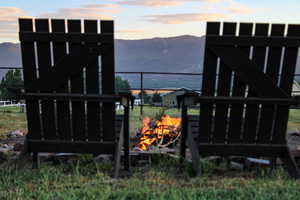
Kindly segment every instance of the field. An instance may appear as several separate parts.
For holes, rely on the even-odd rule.
[[[191,177],[191,167],[189,163],[179,164],[177,160],[172,159],[160,156],[153,157],[150,164],[142,165],[132,168],[132,174],[129,176],[124,176],[118,180],[111,178],[112,167],[112,163],[108,162],[94,162],[90,156],[82,156],[79,160],[75,160],[54,166],[52,162],[42,162],[39,169],[32,170],[29,161],[18,166],[21,168],[16,168],[12,162],[0,162],[0,199],[25,199],[62,200],[85,199],[141,199],[145,200],[156,199],[166,200],[169,199],[197,199],[201,200],[216,199],[231,199],[235,200],[242,199],[258,199],[262,200],[277,199],[298,199],[300,194],[300,181],[289,178],[284,170],[280,167],[274,170],[267,168],[256,168],[249,170],[239,170],[227,169],[225,165],[216,166],[212,163],[205,160],[203,162],[205,172],[203,177],[195,178]],[[24,113],[15,113],[13,109],[11,112],[0,112],[0,132],[2,136],[7,132],[18,129],[26,129],[26,118]],[[139,109],[136,107],[131,114],[131,131],[133,135],[140,126],[140,122]],[[296,110],[292,110],[290,116],[289,129],[296,128],[300,128],[300,111]],[[145,107],[145,115],[152,117],[160,114],[161,110],[157,108],[149,108]],[[165,113],[174,116],[179,116],[180,112],[176,109],[165,110]],[[190,112],[195,114],[199,111],[191,110]]]

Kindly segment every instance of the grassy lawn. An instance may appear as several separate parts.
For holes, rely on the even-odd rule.
[[[138,199],[146,200],[157,199],[165,200],[172,199],[185,199],[190,200],[197,199],[202,200],[218,199],[248,200],[257,199],[261,200],[278,199],[299,199],[300,193],[299,187],[300,181],[291,179],[281,167],[271,171],[267,168],[254,169],[246,171],[228,169],[224,166],[216,166],[208,161],[202,160],[205,172],[203,177],[194,178],[190,176],[191,168],[190,164],[179,165],[178,161],[158,155],[151,160],[151,164],[147,164],[140,167],[132,167],[132,175],[123,177],[118,180],[111,178],[112,168],[112,163],[108,162],[95,162],[88,156],[83,156],[78,160],[54,166],[51,162],[42,162],[40,168],[33,170],[30,162],[23,164],[21,169],[15,169],[13,164],[9,162],[0,162],[0,199],[8,200],[19,199],[67,200],[80,199]],[[6,133],[13,130],[20,129],[26,129],[26,119],[25,114],[19,113],[0,112],[0,133]],[[133,135],[140,126],[139,108],[137,106],[131,113],[131,131]],[[290,112],[289,129],[296,128],[300,128],[300,110],[293,110]],[[145,107],[145,115],[154,117],[162,111],[158,108],[153,108]],[[169,109],[164,112],[174,117],[180,115],[179,109]],[[190,114],[198,114],[197,110],[189,110]]]
[[[165,158],[159,157],[154,159],[151,165],[132,169],[132,175],[118,180],[110,178],[111,167],[111,163],[97,163],[85,158],[76,162],[54,166],[52,164],[43,162],[39,169],[32,170],[29,166],[25,165],[22,170],[14,170],[6,165],[2,165],[0,169],[0,199],[22,199],[64,200],[85,199],[89,200],[96,199],[126,199],[143,200],[158,199],[165,200],[172,199],[176,200],[183,199],[192,200],[197,199],[201,200],[214,199],[247,200],[258,199],[262,200],[277,199],[298,199],[300,194],[299,186],[300,182],[290,179],[284,171],[280,168],[271,172],[266,169],[247,171],[235,171],[225,168],[224,166],[216,167],[209,163],[204,161],[205,176],[195,178],[189,177],[189,165],[179,166],[178,162]]]

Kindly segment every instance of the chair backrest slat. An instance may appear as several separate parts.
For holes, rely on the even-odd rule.
[[[85,138],[85,107],[84,102],[72,102],[72,123],[73,139],[76,140],[84,140]],[[84,88],[83,71],[83,67],[78,74],[79,75],[71,77],[70,85],[71,89],[71,93],[84,93]],[[79,20],[68,20],[68,32],[71,33],[81,33],[81,21]],[[69,52],[72,53],[79,52],[81,47],[81,43],[73,42],[69,42]],[[73,60],[70,62],[77,62],[77,60]],[[71,67],[74,63],[70,63]]]
[[[300,47],[286,47],[284,53],[281,72],[280,81],[279,87],[285,91],[289,95],[291,95],[292,88],[296,66],[298,53],[298,48]],[[286,134],[285,133],[287,129],[287,124],[289,113],[289,106],[277,106],[277,110],[275,120],[274,130],[272,138],[273,143],[279,144],[284,143],[285,143]],[[288,26],[287,35],[289,37],[300,37],[300,25],[290,25]]]
[[[229,105],[227,104],[217,104],[215,110],[215,126],[213,138],[213,143],[224,143],[227,137],[227,130],[223,128],[227,126],[228,122],[227,118],[228,118]],[[232,69],[228,68],[221,60],[218,74],[217,89],[217,95],[220,96],[229,96],[230,94],[232,78]],[[235,36],[236,32],[236,23],[224,23],[223,30],[223,34],[221,35],[228,36]]]
[[[259,111],[260,109],[258,104],[253,104],[255,105],[246,105],[245,111],[245,115],[243,131],[242,136],[244,144],[245,143],[255,143],[257,130],[258,130],[258,123]],[[252,57],[251,59],[256,63],[260,71],[263,71],[265,62],[266,52],[267,48],[265,47],[261,47],[253,46]],[[257,36],[268,36],[268,24],[256,24],[255,26],[255,30],[254,37]],[[255,93],[249,86],[247,97],[256,97]]]
[[[102,44],[105,45],[106,51],[104,51],[101,57],[102,75],[102,92],[105,94],[114,94],[115,92],[115,80],[110,77],[114,77],[115,72],[114,65],[114,46],[112,45]],[[114,140],[116,139],[114,134],[112,134],[114,131],[115,124],[115,120],[111,120],[111,119],[115,119],[115,104],[111,103],[103,103],[103,114],[102,112],[103,120],[103,136],[104,140]],[[113,23],[112,21],[108,21],[104,24],[102,20],[101,23],[101,32],[107,34],[105,33],[109,34],[114,32],[113,27]],[[113,42],[113,34],[111,38],[111,42]],[[107,74],[104,77],[103,74]]]
[[[102,123],[100,117],[101,110],[99,103],[93,102],[88,102],[87,105],[87,124],[88,140],[100,140],[101,136],[101,130],[102,126],[101,125]],[[100,94],[99,81],[99,59],[97,59],[87,67],[86,72],[86,90],[87,94]],[[84,27],[85,33],[97,33],[98,29],[98,24],[96,20],[85,20],[84,23]],[[95,47],[98,45],[96,44],[91,43],[90,45],[91,47]]]
[[[259,124],[260,124],[257,137],[257,143],[270,143],[272,134],[273,132],[273,124],[276,111],[276,106],[274,105],[264,105],[261,107],[261,111]],[[280,68],[281,58],[283,47],[274,47],[270,46],[268,50],[268,55],[266,69],[266,74],[273,80],[274,84],[278,85],[278,80]],[[285,25],[281,24],[274,24],[271,26],[271,30],[270,35],[273,36],[279,36],[283,37],[284,35]]]
[[[241,133],[243,124],[244,110],[244,105],[242,104],[234,104],[236,105],[231,105],[231,107],[229,119],[228,142],[231,143],[240,143],[241,141]],[[236,96],[243,97],[245,96],[246,88],[246,84],[242,81],[241,80],[236,73],[234,73],[234,77],[232,89],[232,96]],[[252,34],[253,24],[247,23],[241,23],[239,29],[239,35],[242,36],[251,36]],[[239,47],[242,52],[246,55],[250,55],[250,46],[242,46],[244,47]]]
[[[36,65],[35,56],[34,58],[35,52],[34,42],[22,41],[21,42],[21,48],[23,68],[24,83],[25,85],[37,79]],[[31,100],[26,102],[27,121],[28,127],[28,131],[32,134],[28,135],[28,138],[33,139],[39,139],[42,137],[40,120],[40,116],[39,101],[37,100]],[[33,32],[33,23],[32,19],[20,19],[19,22],[19,27],[20,31]],[[26,92],[36,92],[36,91],[28,89],[27,88]]]
[[[213,96],[215,92],[215,84],[217,67],[218,61],[216,56],[210,51],[206,47],[205,51],[204,60],[203,76],[202,85],[202,91],[203,95]],[[200,109],[200,123],[199,130],[200,136],[199,134],[198,141],[201,142],[210,142],[211,138],[213,120],[212,122],[213,110],[213,104],[201,104]],[[216,23],[212,22],[211,23],[207,23],[207,35],[219,35],[220,29],[220,23]]]
[[[57,132],[59,139],[67,139],[67,140],[72,138],[71,129],[71,121],[70,102],[57,102],[56,106],[57,112]],[[53,42],[53,61],[54,65],[56,64],[63,58],[67,55],[67,51],[66,42]],[[52,31],[54,33],[66,33],[65,20],[54,19],[51,21]],[[60,93],[67,93],[69,92],[68,85],[69,84],[64,84],[55,92]],[[68,81],[66,82],[69,82],[69,78]]]
[[[57,139],[56,134],[56,128],[55,123],[56,121],[54,111],[54,101],[52,100],[44,100],[40,102],[41,106],[41,118],[43,126],[43,135],[44,139]],[[51,60],[50,43],[48,42],[37,41],[36,43],[38,66],[38,70],[39,78],[43,79],[43,78],[48,76],[48,71],[50,70],[51,66]],[[37,33],[49,33],[49,21],[46,19],[38,19],[36,20],[35,21],[35,29]],[[53,91],[46,90],[44,91],[40,91],[46,93],[53,92]]]

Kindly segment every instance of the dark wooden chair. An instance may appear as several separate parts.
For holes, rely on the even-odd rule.
[[[200,156],[209,156],[214,155],[221,156],[276,157],[281,158],[288,172],[292,177],[299,178],[300,172],[293,156],[290,152],[286,140],[286,133],[290,107],[299,101],[291,97],[291,93],[296,65],[298,50],[300,43],[300,25],[295,25],[267,24],[240,23],[237,31],[237,23],[224,23],[212,22],[207,24],[206,42],[201,95],[197,96],[188,94],[177,97],[182,107],[182,128],[181,157],[185,157],[187,144],[191,152],[193,165],[197,173],[202,173],[199,161]],[[187,116],[187,107],[200,103],[200,116]],[[287,32],[285,36],[285,28],[287,28]]]
[[[118,177],[121,151],[123,145],[125,169],[129,170],[129,103],[130,95],[115,95],[114,39],[113,21],[100,21],[101,33],[98,33],[98,20],[73,20],[21,19],[19,21],[25,92],[21,97],[26,99],[26,104],[28,128],[28,133],[26,141],[28,152],[33,154],[34,163],[37,167],[39,152],[87,153],[96,154],[113,154],[115,161],[115,176]],[[122,103],[125,107],[124,115],[116,117],[115,106],[116,102]]]

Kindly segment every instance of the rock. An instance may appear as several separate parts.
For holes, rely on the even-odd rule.
[[[16,130],[8,134],[8,138],[9,137],[13,138],[20,137],[24,136],[24,132],[23,132],[20,130]]]
[[[0,148],[0,152],[2,153],[6,153],[10,151],[10,149],[9,148],[1,147]]]
[[[300,133],[298,129],[295,129],[293,130],[289,132],[288,131],[287,138],[287,142],[289,147],[291,151],[299,151],[300,149]]]
[[[110,161],[112,159],[112,155],[108,154],[101,154],[93,158],[94,161],[101,161],[99,162],[106,161]]]
[[[16,143],[13,148],[14,151],[18,151],[18,152],[23,150],[24,148],[24,144],[20,143]]]

